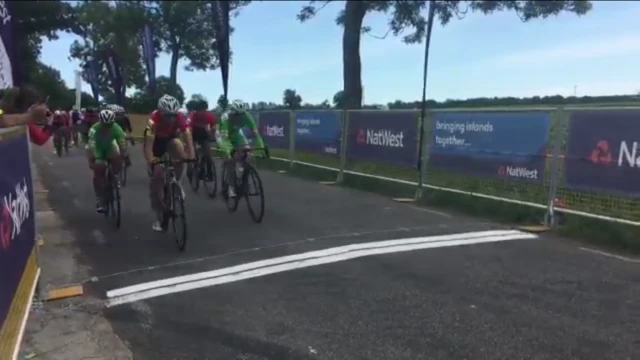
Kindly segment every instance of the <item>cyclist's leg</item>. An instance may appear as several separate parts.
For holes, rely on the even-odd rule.
[[[106,153],[106,157],[111,164],[114,175],[118,175],[122,167],[122,163],[120,154],[121,154],[120,148],[115,140],[113,140],[109,148]]]
[[[88,147],[89,160],[92,165],[93,173],[93,183],[94,191],[96,198],[96,211],[101,212],[104,210],[102,202],[104,192],[105,182],[106,160],[107,159],[105,150],[96,146],[92,148]]]
[[[183,142],[182,143],[181,139],[176,137],[177,138],[172,138],[169,142],[168,146],[168,150],[173,160],[184,160],[187,158]],[[179,181],[182,177],[184,168],[184,164],[180,163],[175,165],[176,174]]]
[[[156,219],[152,226],[153,230],[158,231],[162,230],[160,223],[162,211],[163,183],[164,170],[162,166],[154,166],[149,185],[149,193],[151,208],[156,215]],[[154,137],[152,146],[153,148],[153,157],[160,160],[167,151],[170,138],[164,138]]]

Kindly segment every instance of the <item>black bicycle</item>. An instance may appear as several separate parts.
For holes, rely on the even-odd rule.
[[[265,154],[265,158],[269,158],[269,152],[267,147],[261,148],[241,149],[242,153],[240,156],[236,156],[236,150],[232,151],[230,160],[225,161],[223,165],[222,182],[222,195],[229,211],[232,212],[236,211],[241,198],[244,198],[247,204],[250,215],[256,223],[262,222],[264,215],[264,198],[263,185],[260,177],[256,169],[248,161],[249,153],[258,150],[264,150]],[[259,199],[260,203],[255,209],[250,199],[253,197]],[[233,186],[235,193],[235,197],[229,197],[229,186]]]
[[[126,187],[127,180],[128,176],[128,169],[131,165],[130,155],[128,153],[127,156],[123,159],[124,163],[120,173],[119,172],[120,178],[120,184],[122,187]],[[132,147],[136,144],[133,138],[128,138],[129,141]]]
[[[165,154],[160,161],[154,163],[153,166],[160,165],[164,167],[163,204],[161,224],[164,233],[166,232],[171,224],[173,235],[179,250],[184,251],[186,247],[187,239],[187,224],[185,210],[185,201],[182,188],[176,177],[175,166],[182,163],[193,163],[195,160],[172,160],[169,156]],[[177,224],[181,221],[181,225]]]
[[[68,155],[69,153],[69,138],[65,128],[60,128],[55,130],[54,137],[54,147],[58,156],[62,158],[63,150],[62,152],[64,146],[64,153]]]
[[[210,154],[210,151],[207,146],[203,146],[201,145],[196,156],[196,162],[190,165],[190,168],[188,172],[189,181],[192,189],[195,193],[199,190],[200,182],[204,185],[207,195],[212,199],[217,196],[217,173],[215,164]]]
[[[118,177],[114,173],[113,168],[109,162],[106,169],[106,186],[103,198],[103,206],[105,207],[104,214],[106,218],[111,219],[114,223],[116,228],[120,229],[121,223],[121,205],[120,186]]]

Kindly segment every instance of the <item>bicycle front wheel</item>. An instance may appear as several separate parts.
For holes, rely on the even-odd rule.
[[[187,225],[185,209],[184,198],[182,194],[182,190],[177,183],[173,183],[171,192],[172,198],[172,207],[171,222],[174,238],[178,247],[179,251],[183,251],[186,249],[187,237]]]
[[[121,202],[119,190],[119,187],[116,185],[115,178],[112,177],[110,186],[111,190],[111,195],[110,202],[111,204],[110,209],[111,213],[111,217],[114,222],[115,226],[119,229],[121,225]]]
[[[265,202],[264,200],[263,185],[260,177],[256,169],[252,166],[247,166],[243,174],[243,190],[242,192],[246,201],[249,212],[253,220],[257,223],[261,223],[263,219],[264,215]]]

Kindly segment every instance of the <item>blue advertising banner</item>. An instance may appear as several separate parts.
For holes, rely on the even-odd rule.
[[[544,177],[547,142],[551,119],[550,112],[434,112],[433,116],[428,166],[432,168],[445,169],[475,175],[542,182]]]
[[[29,153],[29,144],[25,128],[19,129],[14,128],[0,130],[0,182],[0,328],[7,316],[11,305],[13,296],[16,291],[24,269],[35,243],[35,230],[33,192]]]
[[[4,1],[0,1],[0,85],[0,89],[5,89],[14,86],[19,86],[20,82],[18,77],[20,73],[18,70],[19,62],[16,58],[16,54],[14,40],[13,16],[11,10],[12,2]]]
[[[295,144],[296,150],[325,154],[336,155],[340,155],[341,123],[341,112],[335,111],[300,111],[295,113]]]
[[[118,105],[124,105],[124,91],[123,87],[124,83],[121,64],[118,56],[115,49],[108,49],[105,53],[105,59],[107,71],[109,75],[112,86],[116,97],[116,101]]]
[[[259,117],[259,125],[260,133],[265,143],[270,147],[284,149],[289,149],[290,131],[289,127],[290,121],[290,111],[268,111],[266,112],[260,112]]]
[[[419,111],[356,111],[348,112],[347,146],[346,153],[347,159],[352,159],[386,163],[394,165],[415,167],[417,162],[418,130]]]
[[[601,191],[613,194],[640,197],[640,110],[630,110],[592,110],[576,111],[571,114],[569,126],[569,133],[565,163],[565,181],[568,188]]]

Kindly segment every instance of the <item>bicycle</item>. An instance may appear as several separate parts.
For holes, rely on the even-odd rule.
[[[120,184],[122,187],[126,187],[127,179],[127,175],[128,167],[130,167],[131,166],[129,153],[123,160],[124,160],[124,165],[121,170],[120,174]],[[131,137],[127,137],[130,142],[131,146],[135,145],[135,140]]]
[[[160,161],[154,162],[152,166],[159,165],[164,167],[163,192],[163,205],[161,221],[161,225],[163,232],[167,231],[171,221],[174,238],[180,251],[184,251],[186,247],[187,237],[187,226],[185,210],[185,201],[182,188],[176,177],[175,169],[175,165],[182,163],[191,163],[195,160],[172,160],[166,153]],[[180,239],[178,232],[179,230],[176,221],[178,219],[182,221],[182,226],[181,231],[182,239]],[[152,167],[151,172],[154,172]]]
[[[107,184],[104,191],[103,200],[103,204],[105,208],[104,214],[106,218],[112,218],[115,222],[116,229],[119,229],[121,225],[121,206],[120,185],[117,177],[115,175],[110,161],[107,165],[105,176]]]
[[[259,148],[241,149],[243,155],[237,156],[237,151],[233,150],[231,154],[231,159],[226,161],[223,165],[222,182],[222,195],[229,211],[234,213],[237,209],[240,199],[244,197],[247,204],[250,215],[255,223],[261,223],[264,216],[264,198],[263,185],[260,177],[256,169],[247,161],[249,153],[258,150],[265,150],[265,158],[269,158],[269,152],[267,147],[263,148]],[[256,196],[260,199],[259,213],[252,207],[251,202],[248,198]],[[233,199],[228,196],[228,187],[233,185],[236,195]],[[258,193],[249,192],[249,178],[251,178],[253,187]]]
[[[214,199],[217,195],[217,173],[215,164],[210,156],[208,146],[201,145],[196,156],[196,162],[191,167],[188,172],[191,187],[194,192],[198,192],[200,182],[201,180],[210,199]],[[207,185],[209,181],[212,185]]]
[[[64,145],[64,152],[68,155],[70,150],[69,147],[69,141],[67,131],[64,127],[59,127],[61,128],[56,129],[54,135],[54,147],[58,156],[58,157],[62,157],[63,153],[62,149]]]

